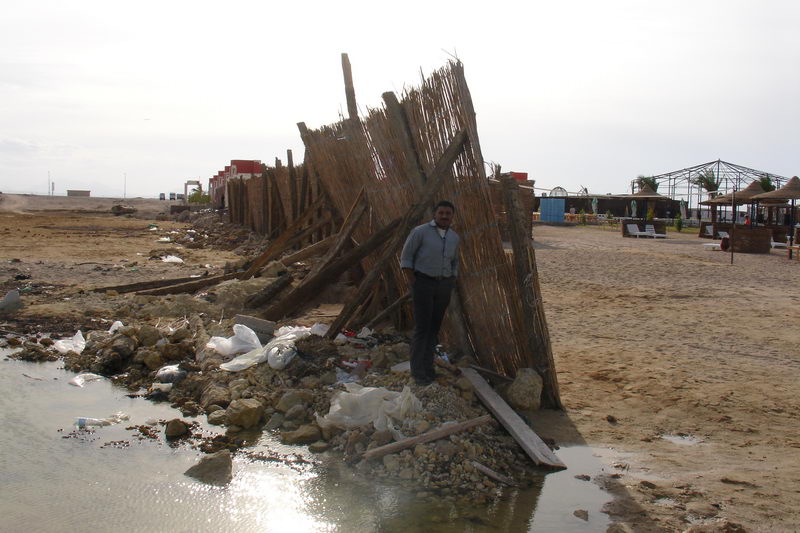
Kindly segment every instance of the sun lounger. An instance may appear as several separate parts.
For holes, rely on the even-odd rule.
[[[656,233],[656,231],[654,227],[654,225],[646,225],[645,228],[645,232],[649,234],[654,238],[667,238],[666,234],[660,234]]]
[[[729,236],[728,232],[724,231],[722,231],[717,232],[717,233],[720,238],[729,238]]]
[[[704,243],[703,245],[705,249],[710,250],[721,250],[720,243],[716,242],[713,243]]]
[[[771,241],[771,248],[787,248],[788,246],[788,244],[783,242]]]
[[[633,235],[637,237],[643,236],[648,237],[652,237],[652,235],[645,231],[639,231],[637,224],[627,224],[627,232],[629,235]]]

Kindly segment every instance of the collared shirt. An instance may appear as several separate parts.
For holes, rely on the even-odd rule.
[[[407,238],[402,251],[400,264],[401,268],[408,268],[433,277],[444,277],[457,276],[458,264],[458,252],[459,236],[450,228],[444,231],[444,236],[441,237],[434,220],[413,229]]]

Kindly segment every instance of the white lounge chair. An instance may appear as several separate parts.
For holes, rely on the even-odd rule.
[[[720,244],[719,242],[715,242],[713,243],[705,243],[704,242],[703,247],[708,250],[720,250],[721,248]]]
[[[627,224],[627,231],[629,235],[635,235],[637,238],[641,236],[652,237],[651,234],[645,231],[639,231],[638,225],[634,224]]]
[[[728,232],[724,231],[718,231],[717,234],[720,238],[730,238]]]
[[[772,240],[771,243],[771,248],[782,248],[786,249],[788,248],[788,244],[784,242],[780,242]]]
[[[656,233],[656,231],[654,227],[654,225],[649,224],[645,226],[645,232],[649,234],[654,238],[665,238],[668,236],[665,234],[660,234]]]
[[[705,226],[705,230],[704,235],[713,239],[714,237],[713,225],[710,224]]]

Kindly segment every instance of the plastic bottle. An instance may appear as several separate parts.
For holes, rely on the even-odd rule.
[[[80,429],[84,428],[88,426],[106,426],[111,425],[109,421],[101,419],[92,418],[84,417],[78,417],[75,421],[75,426]]]

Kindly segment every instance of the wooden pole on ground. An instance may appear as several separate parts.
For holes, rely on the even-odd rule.
[[[513,263],[519,292],[522,296],[523,316],[526,322],[526,348],[534,362],[535,368],[542,378],[543,382],[541,405],[546,408],[563,409],[560,397],[558,383],[539,282],[531,236],[527,233],[523,210],[517,182],[512,176],[500,177],[513,248]]]
[[[288,267],[292,264],[324,253],[336,242],[337,234],[335,234],[323,240],[308,246],[290,255],[284,257],[279,260]]]
[[[411,293],[407,293],[398,298],[377,315],[368,322],[365,327],[372,329],[382,321],[387,318],[397,309],[406,302],[411,299]]]
[[[390,261],[394,259],[398,248],[402,243],[410,230],[417,224],[427,210],[441,187],[445,177],[450,171],[456,159],[460,154],[467,139],[466,130],[460,130],[455,136],[437,162],[416,203],[411,205],[402,220],[398,225],[387,245],[359,286],[357,294],[348,301],[327,332],[326,338],[334,338],[339,331],[345,328],[359,306],[370,293],[374,284]]]
[[[268,285],[259,291],[251,295],[245,302],[245,306],[251,308],[258,308],[268,303],[287,287],[291,285],[292,278],[289,274],[284,274]]]
[[[239,276],[240,272],[226,274],[217,276],[201,278],[195,281],[155,289],[140,291],[136,294],[143,295],[160,295],[177,294],[191,292],[235,278]]]

